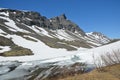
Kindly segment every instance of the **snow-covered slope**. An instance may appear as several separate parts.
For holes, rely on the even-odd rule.
[[[36,48],[36,44],[34,44],[30,42],[33,45],[28,47],[33,49],[34,52],[35,50],[36,54],[31,56],[27,56],[11,57],[0,57],[1,60],[0,61],[17,61],[15,60],[22,61],[32,61],[41,60],[41,62],[52,62],[63,61],[63,63],[65,59],[65,61],[69,60],[68,61],[72,59],[75,56],[79,57],[80,60],[75,60],[79,62],[79,61],[82,62],[88,62],[89,64],[93,64],[93,54],[95,58],[96,59],[100,58],[101,55],[105,55],[107,53],[113,53],[111,52],[116,51],[120,50],[120,41],[113,43],[99,47],[91,49],[80,48],[76,51],[71,51],[71,52],[61,49],[53,49],[46,46],[47,47],[43,46],[46,45],[40,42],[39,44],[41,45],[37,45],[37,47],[41,47],[41,50],[40,50]],[[14,40],[17,39],[22,39],[19,41],[22,41],[26,43],[24,46],[26,47],[26,45],[30,44],[23,39],[19,37],[15,37],[17,38],[14,38]],[[37,51],[41,53],[37,54]],[[22,43],[17,42],[20,44]],[[32,48],[33,47],[35,46],[35,48]]]
[[[3,46],[5,47],[1,46],[0,47],[0,53],[7,51],[11,50],[10,49],[9,46]]]
[[[87,34],[74,23],[72,21],[68,20],[64,13],[63,15],[60,15],[60,16],[49,19],[48,19],[45,17],[40,15],[39,13],[30,11],[23,11],[7,9],[0,9],[0,36],[2,36],[11,40],[17,45],[23,47],[30,49],[35,55],[37,53],[29,46],[32,45],[38,45],[41,43],[46,44],[43,46],[49,46],[50,49],[53,48],[61,49],[60,48],[64,50],[65,49],[70,51],[72,50],[76,50],[80,47],[85,48],[90,48],[100,46],[109,42],[110,42],[110,39],[101,35],[91,34]],[[31,44],[25,46],[25,44],[23,43],[20,43],[20,41],[22,42],[21,40],[22,40],[26,40],[26,44],[30,42],[31,40]],[[16,38],[18,37],[22,39],[18,42]],[[38,49],[37,51],[38,55],[40,53]],[[39,49],[44,49],[40,47],[39,47]],[[11,37],[6,37],[9,36]]]
[[[58,50],[56,51],[59,51],[55,53],[49,54],[51,52],[47,52],[47,54],[41,55],[42,53],[38,54],[40,55],[36,54],[31,56],[12,57],[0,57],[0,65],[2,65],[2,67],[0,67],[0,74],[3,74],[1,75],[0,75],[0,79],[12,79],[14,78],[21,79],[19,78],[24,79],[25,75],[27,75],[35,71],[36,70],[42,69],[45,70],[39,73],[40,74],[38,75],[40,79],[40,75],[42,75],[47,76],[43,78],[46,78],[48,75],[47,73],[50,72],[48,73],[53,73],[54,69],[53,71],[54,68],[58,70],[55,70],[55,72],[58,72],[59,68],[65,67],[65,66],[69,67],[70,65],[75,63],[78,62],[84,62],[88,64],[94,64],[94,60],[95,61],[99,60],[101,55],[105,55],[109,52],[111,55],[112,53],[112,51],[116,51],[120,50],[120,41],[117,42],[110,44],[102,46],[97,48],[91,49],[86,49],[80,48],[79,50],[72,52],[73,53],[67,51],[67,53],[66,55],[66,51]],[[16,68],[14,69],[16,70],[10,71],[10,67]],[[41,45],[44,46],[44,44]],[[94,54],[94,59],[93,57]],[[20,74],[22,75],[17,75]],[[54,49],[53,51],[55,51]],[[55,54],[57,53],[57,55]],[[39,67],[36,67],[37,66]],[[17,76],[14,76],[15,75]]]
[[[86,34],[89,38],[90,40],[95,41],[101,44],[104,44],[110,42],[111,40],[107,37],[101,33],[99,32],[89,32],[91,33],[86,33]]]
[[[29,56],[23,56],[27,58],[23,59],[23,57],[18,57],[17,60],[25,60],[26,62],[26,59],[31,60],[36,60],[48,58],[63,56],[70,54],[74,54],[78,53],[79,49],[84,48],[90,48],[102,45],[103,44],[110,42],[110,39],[99,33],[89,33],[85,34],[83,30],[82,30],[75,24],[69,20],[67,20],[65,15],[62,15],[58,17],[52,18],[50,20],[42,16],[38,13],[34,12],[27,12],[15,10],[7,9],[1,9],[0,12],[0,35],[8,40],[11,40],[11,44],[12,44],[12,42],[16,45],[20,46],[24,48],[30,49],[33,53],[35,55]],[[72,51],[70,52],[66,50],[77,50],[78,48],[78,51]],[[10,58],[14,60],[17,58],[12,57],[9,57],[8,59]],[[1,57],[3,60],[7,59],[8,58]],[[7,46],[9,46],[8,45],[4,45]],[[8,49],[11,50],[13,49]],[[12,47],[8,47],[10,48]],[[60,24],[62,25],[59,25]],[[70,25],[72,26],[69,26]],[[1,50],[2,52],[2,49]],[[28,59],[29,58],[31,59]]]
[[[79,28],[73,23],[66,20],[66,18],[64,18],[65,15],[55,18],[51,19],[53,21],[51,21],[45,18],[37,13],[31,12],[26,12],[14,10],[6,9],[1,9],[0,12],[0,36],[5,37],[2,39],[5,39],[10,40],[9,44],[7,44],[3,46],[3,44],[1,45],[0,46],[4,48],[5,49],[0,49],[0,51],[2,54],[7,51],[14,50],[13,44],[15,47],[16,45],[32,51],[33,55],[29,56],[9,57],[0,57],[2,61],[12,60],[12,61],[16,60],[21,61],[30,61],[37,60],[50,59],[52,58],[64,56],[73,55],[81,52],[80,56],[83,53],[81,49],[86,49],[98,46],[100,46],[103,44],[110,42],[110,39],[109,39],[101,34],[93,33],[88,33],[86,34]],[[61,29],[52,29],[56,24],[56,26],[60,26],[59,23],[60,20],[61,25],[65,26],[66,27],[58,27]],[[39,26],[37,21],[36,23],[36,19],[40,20],[38,21],[42,21],[43,18],[44,20],[44,25],[40,22]],[[52,27],[47,28],[43,26],[49,25],[47,24],[49,23],[48,21],[53,25]],[[91,55],[91,51],[95,49],[90,49],[90,54],[87,54],[89,52],[85,52],[86,54],[87,55]],[[66,26],[64,25],[73,25],[72,29],[69,26]],[[68,50],[77,50],[75,51],[66,51]],[[70,28],[69,29],[68,29],[64,29],[68,27]],[[23,23],[24,18],[26,21],[26,22],[24,21]],[[1,43],[5,40],[0,40],[2,41]],[[3,47],[5,46],[10,46],[8,47]],[[74,30],[73,28],[74,26],[75,28]],[[33,14],[35,15],[30,15]],[[71,58],[70,56],[68,57]],[[64,58],[59,58],[62,59]],[[65,57],[64,59],[66,59]]]

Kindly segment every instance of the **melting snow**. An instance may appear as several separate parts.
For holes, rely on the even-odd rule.
[[[35,55],[27,56],[11,57],[0,57],[1,58],[0,61],[5,61],[9,60],[14,61],[14,60],[23,61],[27,61],[42,60],[44,60],[40,62],[46,63],[44,62],[49,62],[64,61],[69,61],[70,59],[70,62],[74,55],[75,56],[76,56],[80,58],[81,59],[76,61],[80,62],[87,62],[91,64],[93,64],[93,55],[94,55],[96,60],[97,59],[101,56],[99,55],[102,55],[108,52],[113,52],[111,51],[115,50],[113,51],[118,50],[120,49],[120,41],[110,44],[102,46],[97,48],[89,49],[82,49],[80,48],[76,51],[67,51],[64,49],[57,49],[51,48],[46,45],[42,42],[36,39],[39,42],[35,42],[27,40],[19,36],[15,35],[9,35],[6,37],[12,37],[12,39],[14,42],[14,43],[18,45],[32,50],[34,54]]]
[[[0,46],[0,48],[2,48],[0,49],[0,53],[6,52],[5,51],[8,51],[11,50],[9,46]],[[2,50],[1,49],[2,49]]]
[[[7,67],[0,67],[0,74],[2,74],[7,73],[10,69]]]
[[[27,20],[32,21],[32,19],[28,18],[26,18]]]
[[[34,25],[32,27],[25,24],[22,24],[33,30],[37,33],[42,36],[46,36],[51,37],[53,36],[50,36],[48,32],[44,29],[40,27],[38,27]]]
[[[13,57],[7,57],[9,58],[1,57],[0,56],[1,60],[5,61],[3,60],[13,60],[11,61],[15,60],[22,61],[27,61],[38,60],[51,58],[63,56],[67,56],[71,54],[75,53],[75,51],[72,51],[70,52],[64,49],[59,49],[51,48],[46,45],[42,42],[36,39],[38,41],[36,42],[30,41],[25,39],[22,37],[15,35],[8,35],[5,37],[10,38],[11,37],[14,43],[18,45],[32,50],[34,54],[35,55],[27,56]]]
[[[34,40],[39,41],[35,38],[27,35],[23,35],[23,37],[28,37]]]
[[[0,29],[0,33],[7,33],[5,32],[4,31]]]
[[[17,31],[24,32],[28,32],[28,31],[21,29],[18,27],[16,25],[14,21],[8,18],[4,17],[1,17],[0,15],[0,18],[4,19],[10,22],[6,22],[4,23],[12,28],[8,28],[12,31],[17,32]]]
[[[9,15],[8,11],[7,13],[3,12],[0,12],[0,14],[7,16],[9,16]]]
[[[70,41],[74,40],[75,39],[64,31],[66,30],[56,30],[56,36],[60,39],[64,39]]]
[[[82,51],[84,50],[79,49],[76,51],[67,51],[64,49],[59,49],[51,48],[46,45],[42,42],[40,40],[36,39],[34,40],[37,40],[37,42],[32,42],[34,41],[27,40],[20,36],[14,35],[6,35],[5,37],[9,38],[11,37],[14,43],[18,45],[26,48],[31,49],[31,50],[34,54],[35,55],[27,56],[11,57],[0,57],[1,58],[0,61],[5,61],[9,60],[14,61],[14,60],[23,61],[28,61],[39,60],[48,59],[43,61],[44,62],[49,62],[54,61],[52,62],[66,60],[71,60],[71,58],[75,55],[79,57],[80,59],[81,60],[77,60],[81,62],[81,61],[90,62],[88,63],[93,63],[93,54],[96,58],[96,59],[101,55],[106,53],[109,52],[113,52],[111,51],[120,49],[120,41],[118,42],[107,45],[100,47],[92,49],[86,50]],[[57,30],[53,33],[56,33],[56,37],[58,37],[60,39],[71,40],[75,40],[66,32],[64,31],[66,30]],[[6,20],[10,22],[5,22],[5,24],[13,28],[9,28],[10,30],[15,31],[22,31],[22,32],[26,30],[20,29],[20,28],[16,26],[14,21],[6,17],[0,17],[1,18]],[[45,35],[51,37],[48,32],[44,29],[39,27],[33,26],[29,26],[25,25],[29,28],[42,35]],[[2,47],[2,50],[0,50],[1,53],[5,51],[9,51],[10,50],[9,46],[3,46],[5,47],[0,46],[1,49]],[[0,33],[1,33],[5,32],[0,29]],[[29,37],[34,39],[35,38],[28,36]],[[91,34],[93,33],[88,33]],[[1,35],[3,34],[0,34]]]
[[[51,36],[50,36],[48,32],[44,29],[40,27],[36,27],[41,30],[41,33],[49,37],[53,37]]]

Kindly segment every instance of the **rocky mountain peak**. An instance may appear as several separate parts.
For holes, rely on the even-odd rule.
[[[101,44],[107,43],[111,41],[112,40],[100,32],[89,32],[91,33],[86,33],[86,35],[92,39],[96,39],[98,43],[99,42]]]
[[[63,14],[58,17],[60,21],[62,20],[66,20],[67,18],[65,14]]]
[[[76,24],[70,20],[68,20],[65,14],[60,14],[62,15],[52,18],[50,18],[51,23],[54,29],[62,29],[67,30],[73,32],[77,32],[83,36],[85,36],[85,32]]]
[[[57,22],[60,21],[58,22],[66,20],[67,18],[65,14],[61,14],[60,16],[57,16],[50,19],[54,21],[52,22]]]
[[[92,32],[92,34],[98,36],[103,37],[107,37],[105,35],[100,32]]]
[[[59,16],[49,19],[41,15],[37,12],[29,11],[24,11],[8,9],[0,9],[0,36],[2,36],[1,39],[2,40],[0,44],[0,46],[6,45],[4,46],[10,46],[10,48],[13,44],[15,46],[20,44],[14,41],[14,39],[17,41],[21,40],[20,42],[25,42],[23,40],[25,40],[26,44],[32,45],[36,45],[37,43],[37,46],[42,47],[40,48],[41,50],[43,46],[39,45],[42,41],[44,44],[44,46],[48,46],[54,48],[62,48],[66,49],[70,51],[71,50],[76,50],[80,47],[86,48],[90,48],[102,45],[107,43],[111,41],[108,38],[101,36],[95,32],[90,35],[88,35],[76,24],[70,20],[68,20],[65,14],[63,14]],[[32,51],[35,52],[36,50],[35,48],[33,51],[33,47],[25,46],[18,47],[20,46],[17,47],[25,51],[26,54],[28,55],[27,53]],[[7,35],[8,33],[10,36],[9,38]],[[26,52],[26,48],[28,48],[27,51],[29,52]],[[8,44],[4,44],[6,43],[7,40]],[[3,35],[5,37],[2,39]],[[14,48],[10,50],[14,50]],[[12,40],[13,42],[13,43],[11,42]],[[31,43],[28,42],[31,41]],[[10,44],[12,45],[7,45]],[[31,51],[28,50],[30,49]],[[9,41],[10,39],[10,43]],[[33,44],[34,43],[36,44]],[[22,47],[24,48],[21,48]],[[47,50],[47,47],[46,48]],[[20,53],[21,55],[21,52]]]
[[[80,27],[71,21],[69,20],[67,20],[67,18],[65,14],[60,14],[62,15],[49,19],[48,19],[45,17],[41,15],[39,14],[41,13],[30,11],[22,11],[18,10],[6,9],[1,9],[0,12],[4,12],[9,13],[9,16],[8,17],[16,22],[23,23],[30,26],[35,25],[41,27],[50,29],[55,30],[62,29],[67,30],[73,32],[77,32],[82,35],[85,35],[84,31],[81,29],[80,28]]]

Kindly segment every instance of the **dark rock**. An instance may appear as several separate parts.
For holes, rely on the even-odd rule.
[[[65,14],[63,14],[58,17],[60,21],[68,19],[67,18]]]
[[[71,21],[66,19],[68,18],[64,15],[66,14],[63,14],[57,17],[52,18],[50,19],[51,21],[52,26],[56,29],[63,29],[68,30],[72,32],[76,32],[75,31],[79,33],[84,36],[85,34],[85,32],[81,29],[80,28],[80,27]]]

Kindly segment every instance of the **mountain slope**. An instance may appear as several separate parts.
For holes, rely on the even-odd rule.
[[[59,16],[52,18],[48,19],[44,16],[43,16],[36,12],[30,11],[24,11],[8,9],[0,9],[0,37],[3,37],[8,39],[12,41],[15,45],[20,46],[24,48],[32,51],[34,55],[35,54],[39,54],[41,51],[39,50],[43,50],[43,48],[42,47],[47,47],[47,49],[49,49],[51,50],[55,48],[55,50],[58,49],[62,49],[64,52],[64,48],[65,49],[69,51],[76,50],[80,47],[85,48],[90,48],[100,46],[109,42],[110,42],[110,39],[106,37],[102,38],[101,37],[99,38],[93,37],[93,33],[92,35],[86,35],[86,34],[78,25],[67,19],[67,17],[63,14]],[[41,47],[40,46],[39,44],[43,44],[45,45]],[[38,46],[39,47],[35,49],[36,46]],[[102,34],[99,34],[99,36],[101,35],[102,37]],[[35,47],[30,47],[31,45]],[[8,46],[11,48],[11,45]],[[37,51],[36,53],[36,49],[38,49]],[[0,46],[2,46],[1,44]]]
[[[110,42],[111,40],[107,37],[101,33],[99,32],[93,32],[89,33],[86,33],[86,34],[90,39],[100,43],[100,44],[104,44]]]
[[[69,74],[69,72],[74,74],[75,71],[75,74],[80,67],[81,70],[81,66],[77,65],[75,67],[71,67],[77,62],[78,63],[84,63],[84,62],[88,65],[88,69],[91,68],[93,69],[94,63],[95,62],[100,61],[100,57],[101,55],[105,55],[109,52],[111,55],[113,51],[118,51],[120,48],[120,41],[114,43],[102,46],[97,48],[91,49],[83,49],[76,51],[75,51],[71,53],[67,51],[68,53],[68,54],[63,51],[63,54],[60,50],[56,50],[58,51],[57,56],[54,55],[57,53],[48,54],[40,55],[42,54],[37,54],[30,56],[12,57],[0,57],[0,66],[1,64],[0,71],[1,69],[0,74],[1,74],[0,77],[1,80],[8,79],[15,79],[30,80],[37,79],[44,80],[46,78],[50,79],[48,78],[55,75],[58,75],[59,77],[59,71],[63,73],[60,75],[64,75],[64,71],[68,71]],[[96,58],[93,58],[93,54],[94,56]],[[13,70],[10,69],[12,68]],[[74,76],[73,79],[74,80]],[[52,78],[51,80],[53,80]],[[73,72],[70,72],[71,71]],[[17,76],[14,76],[15,75]],[[60,77],[63,77],[61,76]]]

